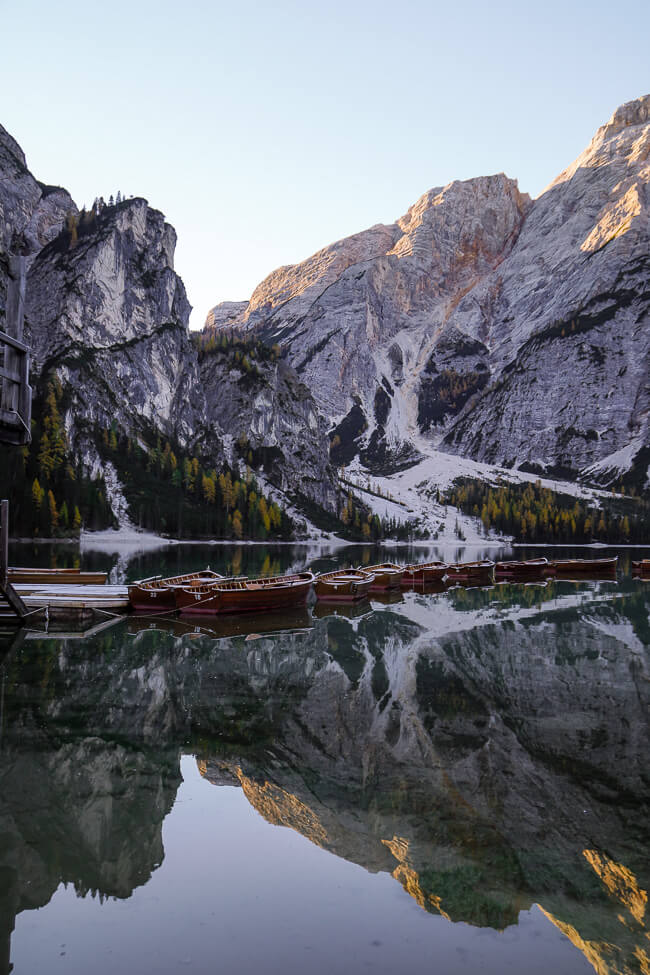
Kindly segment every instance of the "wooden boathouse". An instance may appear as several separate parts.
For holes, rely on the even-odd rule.
[[[31,415],[32,391],[29,383],[30,349],[23,341],[26,270],[26,257],[11,254],[8,258],[9,273],[7,293],[5,331],[0,330],[0,443],[19,447],[31,442]],[[0,621],[19,621],[24,618],[28,611],[23,601],[8,581],[9,501],[3,499],[0,503]]]

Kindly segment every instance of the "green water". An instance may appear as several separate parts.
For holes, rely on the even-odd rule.
[[[650,882],[648,846],[650,648],[650,586],[621,573],[617,581],[553,582],[406,594],[333,610],[317,605],[283,615],[188,623],[144,617],[104,621],[89,634],[28,631],[0,634],[0,972],[31,973],[312,972],[535,973],[642,972],[648,950],[647,898]],[[126,578],[211,566],[254,574],[267,564],[275,571],[306,564],[319,568],[376,557],[409,558],[408,550],[323,552],[293,548],[176,546],[132,559],[107,554],[83,555],[83,566],[120,571]],[[56,553],[41,546],[41,564],[50,564]]]

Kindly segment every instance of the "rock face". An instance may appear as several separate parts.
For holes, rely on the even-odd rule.
[[[195,389],[200,388],[187,327],[191,309],[182,282],[172,269],[176,235],[159,212],[150,208],[144,199],[135,199],[104,210],[85,234],[82,230],[75,242],[64,232],[41,251],[32,264],[28,277],[26,313],[29,337],[35,352],[35,368],[39,374],[55,369],[72,396],[68,416],[73,440],[78,428],[96,424],[107,427],[116,419],[121,428],[135,436],[143,424],[185,444],[191,440],[203,416],[200,396],[197,409]]]
[[[278,269],[256,289],[240,321],[262,333],[267,340],[281,341],[301,378],[316,392],[318,405],[333,425],[341,422],[355,405],[358,409],[352,419],[355,433],[368,431],[364,442],[372,457],[381,453],[381,441],[388,439],[394,454],[412,442],[411,432],[416,426],[418,377],[452,309],[469,289],[502,260],[515,241],[530,200],[519,193],[515,182],[501,175],[430,190],[395,225],[379,226],[326,248],[299,266]],[[349,422],[336,430],[340,439],[350,439]],[[220,305],[211,315],[218,316]]]
[[[218,348],[202,357],[200,368],[200,381],[205,400],[208,426],[223,440],[230,436],[234,449],[242,459],[293,500],[307,499],[330,511],[336,508],[335,474],[328,462],[328,445],[326,425],[307,387],[300,381],[293,368],[282,358],[263,361],[256,359],[246,368],[227,351]]]
[[[524,463],[556,466],[576,472],[596,464],[606,471],[609,456],[628,447],[630,457],[650,443],[648,430],[650,345],[649,313],[650,303],[650,199],[648,189],[650,173],[650,96],[621,107],[597,133],[587,150],[551,184],[531,208],[514,251],[471,301],[469,295],[457,310],[459,325],[470,334],[478,334],[484,318],[478,309],[489,293],[494,295],[489,333],[491,381],[476,402],[471,404],[445,441],[455,449],[481,459],[519,466]]]
[[[519,192],[516,183],[502,175],[454,183],[428,192],[395,225],[379,226],[326,248],[301,264],[277,270],[258,286],[244,310],[229,307],[228,320],[282,342],[300,377],[310,385],[335,434],[371,467],[397,466],[407,458],[435,446],[494,463],[607,477],[628,466],[649,447],[649,242],[650,95],[619,108],[581,156],[534,201]],[[211,312],[214,323],[223,320],[224,305]]]
[[[69,194],[61,188],[46,186],[36,181],[27,168],[25,157],[20,147],[0,124],[0,330],[4,328],[9,258],[11,254],[32,257],[61,231],[68,214],[77,214],[77,209]]]

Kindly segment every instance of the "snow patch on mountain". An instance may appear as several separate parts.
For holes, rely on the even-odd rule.
[[[486,535],[479,519],[464,514],[453,506],[441,503],[439,497],[449,490],[458,478],[472,478],[496,485],[500,482],[511,484],[540,483],[542,487],[600,505],[602,498],[612,498],[611,492],[590,488],[578,483],[539,477],[535,474],[495,466],[435,450],[431,455],[406,470],[382,477],[371,474],[356,460],[347,468],[343,486],[349,490],[381,518],[392,519],[401,524],[412,523],[414,528],[426,533],[442,544],[463,542],[470,545],[503,543],[512,539],[492,531]]]

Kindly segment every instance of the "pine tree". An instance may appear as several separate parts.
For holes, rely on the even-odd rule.
[[[35,478],[32,485],[32,489],[31,493],[33,506],[37,513],[40,509],[44,496],[44,492],[37,478]]]
[[[48,490],[48,504],[50,523],[50,529],[54,532],[58,526],[59,517],[55,500],[52,490]]]

